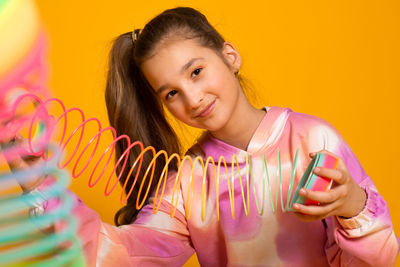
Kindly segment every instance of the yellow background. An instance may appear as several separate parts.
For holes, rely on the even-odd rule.
[[[39,11],[48,30],[50,45],[51,78],[49,85],[55,96],[59,98],[69,107],[80,107],[87,117],[98,117],[104,126],[108,125],[104,100],[104,87],[107,57],[112,39],[122,33],[143,27],[146,21],[165,9],[180,5],[198,8],[227,40],[235,44],[242,56],[243,66],[241,72],[253,84],[251,92],[258,107],[263,105],[289,107],[295,111],[315,115],[332,123],[344,137],[388,203],[396,233],[400,234],[400,208],[398,203],[400,191],[399,158],[400,140],[399,136],[400,44],[400,21],[398,1],[247,1],[141,1],[60,1],[42,0],[37,2]],[[83,175],[72,182],[71,188],[92,208],[98,211],[104,221],[112,223],[114,214],[119,206],[119,192],[113,192],[108,198],[103,195],[105,180],[89,190],[88,175]],[[186,266],[199,266],[193,257]],[[192,141],[187,133],[184,138],[186,146]],[[192,134],[193,129],[183,130]],[[78,119],[70,118],[79,125]]]

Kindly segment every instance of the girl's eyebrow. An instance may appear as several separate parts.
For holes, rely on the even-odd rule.
[[[199,60],[204,59],[203,57],[199,57],[197,58],[193,58],[188,61],[182,68],[180,72],[181,74],[189,68],[190,68],[190,67],[195,61]],[[168,84],[167,84],[160,86],[157,90],[156,92],[159,94],[164,90],[167,88]]]

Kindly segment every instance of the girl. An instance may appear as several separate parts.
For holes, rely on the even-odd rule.
[[[297,184],[314,154],[318,151],[336,156],[340,160],[337,169],[319,168],[314,173],[333,179],[334,187],[326,192],[314,192],[302,188],[299,194],[321,204],[313,206],[295,204],[292,212],[273,211],[273,205],[266,204],[262,213],[257,211],[256,200],[251,198],[249,210],[244,209],[240,183],[232,184],[236,218],[232,219],[227,175],[221,171],[218,191],[212,168],[208,168],[206,184],[207,196],[205,219],[201,218],[202,169],[195,167],[191,217],[187,220],[185,216],[189,209],[186,204],[190,181],[190,166],[184,164],[176,213],[170,217],[173,189],[177,169],[176,161],[170,163],[166,189],[159,211],[155,216],[152,212],[157,179],[153,179],[149,196],[144,207],[139,211],[135,208],[138,191],[137,185],[126,206],[115,215],[116,227],[101,222],[98,215],[77,198],[77,205],[74,212],[81,222],[79,233],[89,266],[182,266],[195,251],[201,266],[393,266],[399,250],[399,241],[394,233],[387,205],[349,147],[333,126],[319,118],[294,112],[287,108],[271,107],[257,109],[250,105],[243,91],[240,74],[241,58],[233,44],[226,42],[201,13],[193,9],[181,7],[165,11],[150,21],[143,29],[123,34],[116,39],[110,54],[110,64],[106,89],[106,101],[110,123],[120,135],[127,134],[133,140],[141,140],[144,145],[167,151],[169,155],[180,152],[178,138],[166,120],[163,108],[167,108],[176,118],[189,125],[208,130],[187,153],[193,158],[197,156],[218,158],[223,154],[229,166],[232,155],[236,153],[240,169],[245,169],[247,153],[251,156],[256,196],[263,196],[263,174],[262,157],[264,153],[270,174],[276,173],[277,154],[280,150],[283,196],[286,200],[295,151],[300,148],[295,178]],[[40,193],[50,182],[46,180],[40,183],[21,184],[25,191]],[[166,163],[160,156],[153,176],[159,178]],[[119,142],[116,153],[118,159],[126,149],[127,143]],[[43,199],[44,212],[55,204],[53,200]],[[131,150],[130,164],[136,159],[140,150]],[[148,165],[152,159],[148,152],[144,159],[144,166]],[[239,176],[235,167],[235,180],[244,178]],[[129,179],[127,194],[134,179]],[[275,188],[275,179],[271,179],[271,188]],[[279,193],[272,190],[272,200]],[[127,176],[131,164],[123,175]],[[146,168],[142,168],[140,178]]]

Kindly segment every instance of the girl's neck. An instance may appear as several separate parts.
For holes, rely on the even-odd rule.
[[[211,133],[214,137],[226,143],[246,151],[251,140],[256,130],[260,124],[266,113],[264,110],[261,110],[254,107],[248,102],[247,98],[243,95],[239,100],[237,107],[231,117],[231,118],[223,128],[217,131]]]

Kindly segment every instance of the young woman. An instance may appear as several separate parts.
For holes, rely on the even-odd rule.
[[[164,106],[178,119],[191,126],[206,129],[205,133],[187,153],[191,156],[213,157],[216,161],[224,155],[229,167],[234,153],[243,174],[246,164],[246,153],[251,156],[254,187],[257,200],[250,198],[249,210],[245,210],[240,187],[238,169],[234,169],[233,201],[235,205],[235,220],[232,219],[228,177],[223,170],[217,186],[211,164],[208,169],[206,182],[207,196],[204,221],[201,217],[202,171],[196,166],[193,179],[193,199],[191,207],[187,206],[187,194],[190,187],[190,165],[183,165],[176,213],[171,218],[172,197],[177,168],[176,161],[170,162],[166,190],[158,212],[153,214],[154,195],[158,180],[153,179],[149,195],[143,208],[136,211],[139,179],[126,206],[116,214],[116,227],[101,222],[98,215],[78,200],[74,213],[80,220],[79,234],[89,264],[99,266],[182,266],[195,251],[201,266],[393,266],[399,250],[399,241],[394,233],[387,205],[349,147],[334,127],[322,119],[295,112],[287,108],[274,107],[254,108],[248,101],[243,91],[240,74],[241,58],[233,44],[226,42],[201,13],[193,9],[181,7],[165,11],[151,20],[143,29],[123,34],[116,39],[110,55],[110,64],[106,89],[106,101],[110,123],[120,135],[127,134],[133,140],[141,140],[145,147],[151,145],[157,150],[165,150],[170,155],[180,152],[179,141],[164,115]],[[319,168],[314,173],[334,179],[334,186],[324,193],[301,189],[300,194],[321,204],[319,205],[293,205],[294,212],[283,212],[266,202],[263,213],[258,212],[256,201],[262,202],[263,190],[263,154],[268,164],[269,174],[277,173],[278,149],[280,154],[283,198],[287,197],[290,178],[297,149],[299,149],[295,180],[297,184],[315,152],[328,153],[340,159],[337,169]],[[39,185],[22,185],[26,191],[39,192],[49,184],[47,180]],[[133,161],[139,156],[140,150],[131,150],[129,167],[125,167],[123,184]],[[154,177],[159,178],[166,162],[161,156],[157,161]],[[119,142],[117,149],[117,159],[127,148],[127,143]],[[144,167],[152,160],[150,153],[145,153]],[[280,181],[272,174],[271,189]],[[45,200],[45,211],[53,205],[51,200]],[[133,181],[132,174],[127,187],[127,194]],[[271,196],[274,200],[278,193],[272,190]],[[191,216],[188,220],[185,216],[190,208]],[[140,178],[146,168],[142,168]]]

